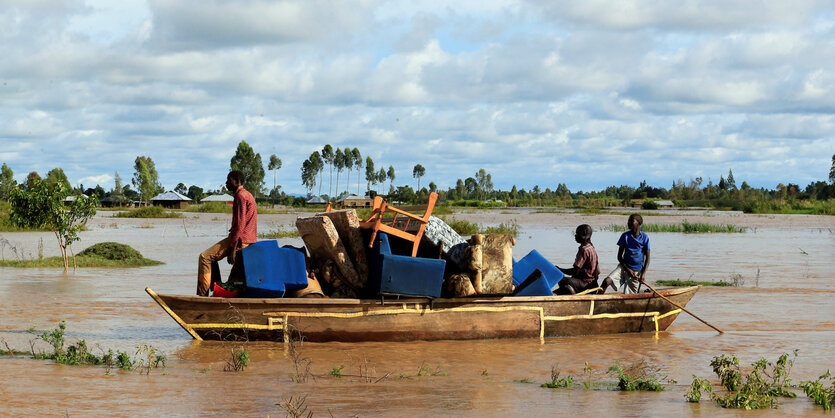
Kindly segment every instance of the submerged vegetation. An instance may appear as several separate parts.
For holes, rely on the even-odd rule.
[[[815,381],[804,381],[799,384],[809,398],[813,399],[816,405],[820,405],[825,410],[831,410],[833,405],[835,402],[835,378],[831,375],[829,369]]]
[[[550,389],[565,388],[570,388],[574,385],[574,380],[571,375],[565,376],[567,377],[560,378],[560,373],[558,365],[554,364],[551,369],[551,380],[548,382],[542,384],[541,387],[552,388]]]
[[[468,236],[478,234],[508,234],[517,237],[520,231],[520,226],[515,220],[511,220],[507,223],[501,223],[496,226],[491,226],[485,227],[479,224],[459,219],[446,220],[446,219],[442,217],[447,224],[461,236]]]
[[[724,393],[717,393],[706,379],[701,379],[695,376],[689,390],[684,397],[690,402],[699,402],[703,392],[709,395],[711,399],[723,408],[742,409],[755,409],[776,408],[779,404],[779,398],[795,398],[796,394],[790,390],[792,386],[789,374],[797,354],[796,349],[791,360],[788,353],[784,353],[773,363],[763,358],[752,364],[752,370],[745,375],[740,367],[740,362],[736,355],[727,355],[723,354],[712,359],[710,364],[725,391]]]
[[[113,217],[128,218],[181,218],[183,215],[179,212],[174,212],[159,206],[147,206],[116,213]]]
[[[734,283],[721,280],[715,282],[713,281],[704,281],[686,280],[676,279],[674,280],[657,280],[656,283],[657,285],[666,286],[683,286],[681,287],[690,286],[709,286],[724,287],[735,286]]]
[[[44,360],[51,360],[59,364],[79,366],[87,365],[94,366],[105,366],[108,374],[112,368],[118,368],[122,370],[135,370],[148,375],[152,369],[165,368],[166,357],[151,346],[143,345],[139,347],[133,357],[124,351],[114,351],[109,348],[106,352],[100,347],[96,347],[101,351],[101,355],[94,354],[83,339],[67,347],[65,337],[66,323],[62,320],[55,329],[38,331],[33,328],[28,331],[38,340],[50,345],[51,351],[35,351],[35,341],[31,342],[30,354],[33,359]]]
[[[665,390],[656,373],[657,368],[652,367],[645,360],[641,360],[634,363],[625,370],[618,361],[609,368],[609,372],[613,372],[617,375],[618,381],[617,388],[622,391],[654,391],[659,392]]]
[[[298,230],[292,227],[286,229],[280,226],[279,226],[266,232],[262,232],[258,233],[258,238],[263,239],[275,239],[282,238],[299,237],[300,235]]]
[[[716,225],[696,222],[689,222],[686,219],[679,224],[656,224],[646,223],[641,226],[641,231],[649,233],[669,232],[686,233],[743,233],[747,231],[747,227],[741,227],[731,224]],[[612,224],[601,229],[616,232],[623,232],[627,230],[626,225]]]

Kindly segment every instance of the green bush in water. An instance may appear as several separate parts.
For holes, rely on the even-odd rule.
[[[98,257],[110,260],[116,260],[139,259],[143,258],[140,252],[134,249],[128,245],[114,242],[103,242],[90,246],[77,255],[81,257],[87,256],[90,257]]]

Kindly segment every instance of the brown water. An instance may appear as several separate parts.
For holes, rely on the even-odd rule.
[[[161,293],[194,293],[197,254],[224,235],[229,215],[203,215],[183,220],[120,220],[116,228],[103,212],[83,235],[80,247],[103,241],[128,242],[149,258],[165,261],[166,265],[133,269],[81,269],[67,276],[54,269],[0,269],[0,337],[16,349],[29,349],[29,328],[47,329],[66,319],[68,340],[85,339],[90,345],[135,352],[138,345],[150,344],[168,355],[168,368],[146,375],[118,371],[106,376],[104,368],[64,366],[20,357],[0,357],[0,413],[11,415],[200,415],[218,413],[260,416],[285,414],[279,405],[291,396],[307,396],[307,407],[317,415],[526,415],[541,416],[568,413],[587,415],[738,415],[738,411],[723,410],[707,400],[691,405],[683,397],[694,374],[713,378],[708,362],[715,354],[736,353],[746,365],[764,356],[773,361],[780,353],[800,350],[792,373],[793,381],[815,378],[828,368],[835,370],[835,274],[835,217],[817,217],[786,228],[799,218],[762,218],[741,216],[739,224],[765,225],[745,234],[651,234],[653,250],[649,279],[728,280],[731,274],[742,274],[745,284],[736,288],[702,288],[687,307],[726,332],[721,336],[688,316],[680,316],[668,332],[639,334],[524,340],[453,341],[398,343],[305,343],[299,353],[310,362],[312,375],[305,383],[293,383],[294,364],[285,345],[280,343],[248,343],[252,363],[244,373],[222,372],[231,344],[194,341],[143,292],[146,285]],[[679,381],[660,393],[624,393],[607,390],[554,390],[538,387],[549,378],[552,365],[582,381],[585,360],[595,369],[592,379],[598,383],[613,383],[614,377],[601,373],[617,360],[624,364],[643,358],[660,369],[660,374]],[[624,219],[608,216],[587,217],[559,214],[528,215],[522,218],[522,230],[513,254],[518,258],[535,248],[556,264],[571,264],[576,247],[570,234],[577,223],[591,222],[595,229]],[[0,233],[28,257],[37,256],[38,240],[43,238],[46,257],[57,254],[50,234],[32,233]],[[604,274],[615,265],[617,233],[600,231],[593,236]],[[820,413],[803,394],[766,414],[797,415]],[[292,216],[261,216],[261,230],[292,222]],[[342,379],[329,376],[332,367],[344,365]],[[416,376],[420,368],[441,372],[436,376]],[[497,223],[517,216],[508,214],[489,218]],[[299,240],[285,239],[280,242],[298,245]],[[15,257],[8,246],[2,256]],[[373,375],[370,380],[347,375]],[[513,382],[528,378],[536,384]]]

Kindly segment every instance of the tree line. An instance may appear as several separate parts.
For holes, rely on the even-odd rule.
[[[536,185],[529,190],[513,185],[510,190],[498,190],[494,188],[492,175],[484,169],[480,169],[470,177],[457,179],[455,186],[440,191],[434,182],[429,182],[428,187],[421,187],[421,178],[426,175],[426,169],[419,163],[412,168],[412,177],[418,181],[416,189],[408,185],[395,186],[396,173],[393,165],[376,169],[374,160],[368,155],[365,159],[357,147],[336,148],[329,144],[313,152],[301,165],[301,182],[310,196],[316,195],[328,200],[337,199],[350,194],[351,180],[356,170],[356,193],[361,194],[361,176],[364,168],[367,196],[381,194],[399,202],[418,203],[426,200],[431,192],[438,193],[441,200],[486,202],[493,201],[509,206],[545,206],[596,207],[628,205],[634,200],[657,199],[672,200],[680,204],[727,207],[740,210],[756,211],[775,202],[824,201],[835,199],[835,154],[827,181],[814,181],[804,188],[794,183],[779,184],[773,189],[753,188],[744,180],[738,185],[731,169],[715,183],[710,178],[706,183],[702,177],[691,178],[686,182],[681,179],[674,180],[669,188],[649,186],[645,180],[636,187],[626,185],[610,186],[598,191],[571,191],[565,183],[559,183],[553,188]],[[101,198],[110,197],[113,201],[134,200],[147,201],[155,195],[164,191],[153,161],[149,156],[137,156],[134,162],[134,173],[129,184],[123,184],[118,171],[114,176],[114,187],[108,191],[99,185],[94,188],[72,187],[63,170],[59,168],[51,169],[43,180],[52,185],[59,184],[67,194],[84,194]],[[270,156],[265,170],[261,156],[245,141],[241,141],[230,161],[230,169],[244,172],[244,187],[260,200],[291,205],[304,204],[305,199],[286,195],[276,181],[276,171],[282,168],[282,160],[275,155]],[[0,172],[0,199],[7,200],[15,186],[28,191],[42,178],[37,172],[31,172],[19,186],[14,180],[12,170],[4,163]],[[173,189],[197,202],[206,195],[225,193],[223,184],[214,190],[204,190],[199,186],[180,183]],[[266,190],[265,183],[266,171],[274,172],[272,189]],[[327,194],[323,191],[327,171]]]

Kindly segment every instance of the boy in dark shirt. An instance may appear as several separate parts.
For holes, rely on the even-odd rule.
[[[612,280],[614,284],[618,284],[623,293],[637,293],[640,288],[640,284],[644,279],[650,260],[650,241],[648,235],[640,230],[643,220],[639,214],[631,214],[628,219],[628,230],[622,234],[617,243],[619,247],[618,256],[619,265],[606,277],[607,281]]]
[[[572,268],[564,269],[557,266],[566,276],[559,283],[559,287],[556,292],[558,295],[573,294],[598,287],[597,281],[599,274],[598,257],[595,249],[591,242],[592,229],[588,224],[583,224],[577,227],[575,234],[575,239],[580,245]]]

